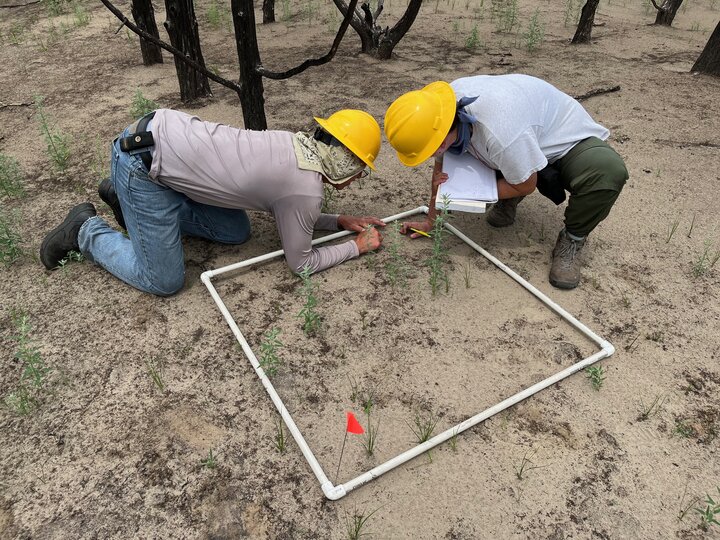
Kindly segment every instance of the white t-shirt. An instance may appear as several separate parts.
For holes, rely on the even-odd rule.
[[[467,151],[494,169],[501,171],[506,181],[511,184],[518,184],[528,179],[531,174],[562,157],[579,142],[591,136],[604,140],[608,138],[609,130],[595,122],[577,101],[545,81],[528,75],[511,74],[507,75],[483,75],[457,79],[450,84],[458,98],[479,96],[477,100],[464,108],[478,120],[473,126],[473,133]]]

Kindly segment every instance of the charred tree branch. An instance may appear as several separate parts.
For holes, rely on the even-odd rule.
[[[341,25],[330,49],[327,54],[319,58],[305,60],[304,62],[299,65],[284,72],[276,72],[270,71],[259,65],[256,69],[257,73],[269,79],[278,80],[289,78],[304,71],[310,67],[322,65],[329,62],[334,56],[355,12],[358,0],[351,0],[350,4]],[[108,0],[100,0],[104,2]]]
[[[596,89],[581,95],[577,96],[571,96],[578,101],[582,101],[590,98],[595,96],[605,94],[619,91],[622,88],[618,85],[606,88]]]
[[[100,0],[122,23],[125,26],[135,33],[148,41],[157,45],[163,49],[174,55],[174,57],[187,64],[194,69],[208,77],[210,79],[236,92],[241,91],[241,85],[223,78],[217,75],[200,64],[196,62],[183,53],[183,52],[146,32],[134,24],[117,8],[108,0]]]

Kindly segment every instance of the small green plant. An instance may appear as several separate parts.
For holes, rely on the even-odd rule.
[[[45,365],[39,351],[30,338],[31,327],[28,315],[21,311],[12,310],[11,319],[16,328],[17,333],[13,338],[17,343],[17,349],[14,357],[20,362],[22,370],[18,387],[5,398],[6,405],[12,410],[21,415],[30,413],[37,405],[38,401],[37,396],[46,384],[51,369]]]
[[[466,39],[465,43],[465,47],[469,50],[473,50],[477,49],[480,45],[480,41],[478,33],[478,29],[477,25],[474,25],[470,33]]]
[[[211,0],[206,12],[206,19],[211,28],[216,29],[220,27],[222,21],[221,16],[220,10],[217,4],[216,0]]]
[[[418,443],[421,444],[425,442],[431,438],[439,419],[437,415],[431,410],[421,412],[416,410],[413,419],[413,424],[406,422],[412,431],[416,438]]]
[[[79,252],[72,250],[63,258],[58,262],[58,268],[65,269],[68,264],[72,262],[80,262],[84,261],[84,256]]]
[[[375,404],[376,388],[372,387],[364,391],[359,395],[360,400],[360,404],[364,412],[369,417]]]
[[[317,299],[316,295],[317,289],[317,285],[312,281],[310,268],[306,265],[302,271],[298,274],[302,281],[302,285],[300,289],[300,294],[304,299],[304,303],[303,307],[296,317],[301,318],[303,322],[302,327],[306,336],[313,336],[318,334],[321,329],[322,323],[322,317],[316,312],[317,304]]]
[[[41,0],[49,16],[53,17],[65,13],[67,8],[68,0]]]
[[[64,171],[67,167],[70,155],[70,136],[57,131],[55,128],[50,126],[50,120],[45,111],[44,102],[44,97],[39,95],[34,96],[35,107],[40,124],[41,130],[47,145],[47,151],[52,163],[57,170]]]
[[[430,275],[429,282],[433,296],[436,296],[440,288],[441,284],[445,284],[445,291],[449,292],[449,279],[446,266],[448,260],[447,253],[444,243],[446,233],[444,225],[448,219],[448,213],[449,201],[448,197],[444,194],[441,211],[437,215],[435,219],[432,231],[432,251],[430,256],[425,263],[429,270]]]
[[[587,378],[590,382],[593,389],[599,391],[603,385],[604,381],[606,377],[606,373],[603,366],[588,366],[585,370]]]
[[[153,384],[161,391],[159,392],[164,392],[165,386],[163,379],[162,370],[162,360],[158,357],[152,357],[146,361],[146,367],[149,375]]]
[[[355,378],[349,375],[348,376],[348,380],[350,384],[351,388],[351,391],[350,400],[354,403],[358,398],[360,390],[359,391],[359,386]]]
[[[540,46],[544,38],[545,30],[545,26],[540,20],[539,7],[533,15],[530,20],[527,31],[524,35],[527,50],[532,53]]]
[[[90,14],[85,7],[79,4],[75,4],[74,11],[74,23],[76,27],[83,27],[88,25],[91,18]]]
[[[290,18],[290,0],[281,0],[281,6],[282,10],[281,19],[283,21],[288,21]]]
[[[701,506],[694,509],[701,516],[701,525],[704,530],[708,530],[711,525],[716,525],[720,527],[720,521],[718,521],[718,516],[720,516],[720,497],[717,502],[708,493]],[[720,487],[717,487],[718,495],[720,495]]]
[[[260,345],[260,355],[259,362],[260,366],[269,377],[274,377],[282,364],[282,360],[278,357],[278,351],[283,345],[277,337],[280,332],[279,328],[273,328],[264,334],[264,339]]]
[[[209,469],[215,469],[218,463],[216,457],[213,453],[213,449],[211,447],[208,455],[205,459],[201,460],[201,465]]]
[[[377,509],[366,515],[356,509],[351,516],[345,515],[345,519],[347,535],[348,540],[358,540],[368,535],[366,533],[362,532],[371,516],[376,513]]]
[[[16,46],[20,44],[24,41],[25,29],[22,25],[18,23],[14,23],[10,28],[8,34],[8,38],[11,44]]]
[[[400,224],[397,220],[390,224],[389,231],[386,237],[386,245],[387,259],[384,265],[386,275],[392,287],[404,287],[407,283],[407,279],[410,272],[406,254],[401,250],[401,243]]]
[[[20,235],[15,229],[17,219],[11,219],[7,217],[0,210],[0,262],[6,267],[8,267],[21,257],[23,253],[21,246],[22,240]]]
[[[692,437],[695,432],[692,426],[688,424],[685,420],[681,419],[676,419],[675,426],[673,432],[677,435],[684,438],[688,438]]]
[[[565,0],[564,23],[565,28],[570,25],[572,26],[576,26],[578,22],[580,13],[580,7],[582,3],[576,0]]]
[[[710,254],[711,246],[710,241],[706,241],[702,252],[692,266],[692,273],[695,278],[700,277],[710,270],[720,259],[720,249],[714,254]]]
[[[532,470],[542,468],[548,465],[536,465],[532,462],[532,458],[535,456],[536,452],[535,450],[528,450],[523,456],[523,457],[518,465],[514,466],[516,476],[518,480],[523,480],[526,473]]]
[[[379,422],[374,425],[372,424],[370,414],[367,414],[367,428],[364,435],[363,444],[364,447],[368,456],[373,456],[377,439],[379,428]]]
[[[453,452],[457,452],[457,448],[458,432],[456,429],[449,440],[449,445],[451,449]]]
[[[132,99],[130,111],[130,115],[134,118],[140,118],[153,111],[159,108],[159,105],[155,102],[144,97],[140,89],[137,89]]]
[[[469,263],[465,263],[463,266],[463,277],[466,289],[468,289],[472,288],[471,279],[471,267]]]
[[[666,396],[658,394],[647,406],[641,398],[640,404],[640,408],[639,413],[637,417],[637,421],[644,421],[655,415],[661,411],[664,404],[666,400]]]
[[[24,195],[24,189],[22,179],[22,173],[18,161],[13,157],[0,153],[0,197],[19,197]]]
[[[519,24],[518,15],[519,14],[517,0],[492,0],[491,5],[491,20],[495,21],[496,31],[501,32],[510,33]]]
[[[654,331],[646,335],[646,339],[653,342],[660,343],[664,342],[664,332],[659,330],[654,330]]]
[[[275,427],[275,431],[274,440],[275,446],[279,453],[284,453],[286,449],[287,442],[285,430],[283,421],[281,416],[278,415],[274,421]]]

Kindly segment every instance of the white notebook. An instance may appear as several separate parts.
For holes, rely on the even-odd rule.
[[[497,202],[498,198],[496,175],[495,171],[467,153],[457,155],[446,152],[443,156],[443,170],[450,177],[447,181],[439,186],[436,202],[436,209],[442,209],[443,194],[450,198],[449,210],[469,212],[485,212],[486,204]]]

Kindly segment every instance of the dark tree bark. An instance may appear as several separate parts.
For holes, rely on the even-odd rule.
[[[662,6],[658,5],[655,0],[650,0],[657,11],[656,19],[654,25],[662,25],[671,26],[677,12],[681,5],[683,0],[664,0]]]
[[[159,34],[155,19],[153,6],[150,0],[133,0],[131,12],[137,26],[153,36],[159,39]],[[140,41],[143,64],[149,66],[158,63],[163,63],[162,52],[161,48],[157,45],[151,42],[141,38]]]
[[[594,17],[600,0],[588,0],[582,9],[580,19],[574,36],[571,42],[573,44],[589,43],[591,39],[592,28],[594,23]]]
[[[342,21],[330,49],[324,56],[305,60],[301,64],[283,72],[274,72],[264,68],[260,62],[254,20],[253,0],[231,0],[238,52],[240,57],[241,75],[239,83],[227,80],[210,71],[201,63],[192,58],[183,51],[158,39],[129,21],[119,9],[109,0],[100,0],[125,26],[143,38],[169,52],[174,56],[176,63],[181,63],[210,79],[236,92],[240,98],[246,129],[266,129],[267,124],[264,109],[263,87],[261,76],[277,80],[289,78],[304,71],[310,67],[323,65],[333,59],[350,23],[351,14],[355,9],[358,0],[351,0],[349,8],[350,12]]]
[[[171,44],[200,65],[205,66],[200,44],[197,21],[195,15],[192,0],[165,0],[167,19],[164,25],[170,37]],[[181,101],[188,102],[203,97],[212,96],[208,79],[204,74],[193,69],[184,62],[180,61],[176,55],[175,64],[180,87]]]
[[[241,103],[245,127],[249,129],[262,130],[268,129],[264,109],[264,89],[261,75],[257,72],[257,67],[261,64],[256,35],[254,9],[252,0],[231,0],[231,7],[239,62],[241,89],[238,93]]]
[[[368,2],[362,4],[361,9],[352,10],[353,17],[350,23],[361,39],[361,52],[369,54],[380,59],[389,59],[395,47],[401,40],[413,24],[421,6],[423,0],[410,0],[405,12],[401,18],[392,28],[387,27],[383,29],[376,23],[383,9],[383,0],[379,0],[375,13],[371,12]],[[332,0],[345,17],[348,13],[348,7],[343,0]]]
[[[275,0],[263,0],[263,4],[262,8],[263,14],[263,24],[271,23],[275,23]]]
[[[720,22],[719,22],[699,57],[693,66],[691,71],[695,71],[717,76],[720,76]]]

